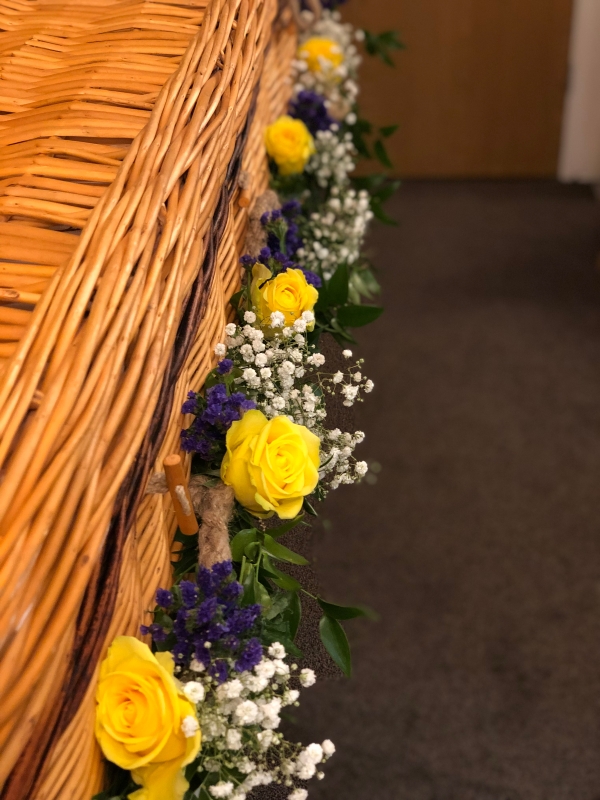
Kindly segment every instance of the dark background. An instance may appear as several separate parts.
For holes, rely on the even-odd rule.
[[[327,523],[315,533],[316,567],[329,600],[368,603],[382,615],[378,623],[360,620],[347,623],[356,672],[351,680],[324,680],[303,693],[295,734],[306,743],[331,738],[338,747],[322,782],[310,782],[311,800],[597,800],[600,795],[600,278],[597,267],[598,211],[590,190],[543,182],[407,183],[389,206],[400,227],[373,227],[371,251],[380,270],[386,314],[375,324],[357,332],[367,374],[375,380],[376,390],[358,410],[358,426],[368,434],[359,456],[382,466],[375,482],[332,492],[322,512]]]

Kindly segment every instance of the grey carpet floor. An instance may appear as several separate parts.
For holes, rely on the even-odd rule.
[[[324,512],[330,524],[316,533],[316,567],[332,601],[368,603],[381,614],[380,622],[348,622],[356,672],[350,681],[325,681],[304,693],[295,733],[306,742],[331,737],[339,748],[322,782],[311,786],[311,800],[594,800],[600,799],[600,274],[595,262],[599,247],[599,211],[589,190],[546,183],[408,183],[390,206],[399,228],[376,227],[370,243],[383,285],[386,314],[376,324],[359,332],[361,353],[377,389],[358,411],[359,425],[367,434],[362,456],[381,465],[376,483],[331,494]]]

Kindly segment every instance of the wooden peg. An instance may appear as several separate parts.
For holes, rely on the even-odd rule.
[[[238,199],[238,205],[243,208],[249,207],[251,199],[251,195],[249,189],[245,188],[240,191]]]
[[[198,532],[199,526],[195,515],[187,481],[185,477],[181,461],[181,457],[177,454],[173,454],[166,457],[163,462],[168,489],[171,496],[179,528],[185,535],[192,535]]]

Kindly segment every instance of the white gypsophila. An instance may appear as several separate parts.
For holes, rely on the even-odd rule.
[[[359,262],[362,247],[369,223],[373,217],[368,193],[364,190],[357,191],[353,188],[333,186],[330,197],[314,212],[308,218],[300,220],[300,232],[304,245],[296,252],[296,257],[301,266],[322,275],[329,280],[339,265],[345,263],[351,266]],[[315,174],[325,181],[328,167],[319,167],[315,161]]]
[[[327,412],[325,404],[325,395],[337,395],[342,405],[349,407],[362,400],[362,393],[372,390],[374,384],[362,374],[362,359],[333,374],[321,372],[326,359],[308,343],[306,334],[294,332],[293,328],[276,329],[267,339],[262,330],[247,323],[235,328],[229,342],[228,358],[233,362],[236,376],[233,381],[234,388],[244,393],[268,419],[284,415],[297,424],[305,426],[318,437],[321,443],[319,473],[321,479],[327,479],[320,487],[321,497],[330,489],[358,481],[364,474],[361,466],[357,471],[354,449],[365,438],[362,432],[352,434],[329,430],[326,425]],[[301,319],[307,324],[314,322],[314,313],[306,310]],[[270,678],[271,674],[256,672],[258,678]],[[343,350],[343,356],[348,359],[352,356],[351,350]],[[259,669],[270,670],[276,668],[265,664]]]
[[[287,800],[305,800],[308,796],[308,790],[301,788],[297,788],[288,795]]]
[[[199,720],[189,717],[184,720],[184,726],[195,732],[200,724],[203,741],[196,765],[199,772],[217,773],[218,780],[210,790],[214,799],[243,800],[255,787],[278,783],[293,788],[293,781],[317,776],[315,764],[328,757],[324,747],[313,744],[305,748],[287,741],[279,730],[281,709],[285,706],[298,703],[299,691],[291,683],[311,685],[310,670],[298,674],[297,664],[288,665],[283,659],[286,655],[284,646],[275,641],[252,671],[236,672],[234,660],[229,661],[226,678],[220,685],[206,670],[200,674],[191,672],[191,665],[183,670],[182,682],[195,697],[201,693],[192,684],[199,684],[204,692],[204,700],[198,707]]]
[[[348,187],[349,175],[354,171],[357,152],[353,143],[351,133],[340,134],[336,125],[329,129],[317,131],[314,137],[315,150],[305,167],[306,173],[314,175],[319,186],[325,188],[330,186],[351,191]],[[329,209],[333,210],[334,206],[328,205]],[[343,209],[337,208],[338,212]]]
[[[205,696],[205,689],[202,683],[195,681],[188,681],[183,688],[183,692],[187,699],[194,704],[197,704],[203,701]]]
[[[250,700],[246,700],[237,705],[234,713],[234,717],[237,723],[241,725],[249,725],[255,723],[259,716],[259,712],[257,704]]]
[[[216,798],[228,798],[232,793],[234,789],[234,784],[230,781],[220,781],[214,785],[209,787],[209,791],[212,796]]]
[[[181,729],[183,733],[186,738],[190,738],[194,736],[199,729],[199,723],[197,719],[191,715],[187,715],[183,720],[181,724]]]
[[[325,739],[321,744],[322,749],[325,756],[328,757],[332,756],[336,751],[335,744],[329,739]]]
[[[342,119],[350,113],[358,94],[357,71],[362,59],[354,42],[357,33],[351,24],[341,22],[341,17],[337,11],[324,10],[320,19],[315,21],[301,37],[298,57],[293,63],[292,79],[294,83],[294,95],[303,90],[314,91],[324,96],[329,113],[337,119]],[[314,36],[322,37],[334,41],[341,52],[343,59],[341,65],[335,66],[325,60],[321,62],[321,70],[317,72],[310,71],[306,62],[301,55],[303,42]]]
[[[269,646],[268,650],[268,654],[273,658],[278,659],[284,659],[286,656],[286,651],[284,646],[280,642],[275,642]]]
[[[241,749],[242,745],[242,734],[240,730],[235,728],[231,728],[227,731],[226,738],[226,746],[228,750],[237,750]]]
[[[300,671],[299,679],[302,686],[306,688],[311,686],[315,684],[316,680],[315,674],[313,670],[309,668],[305,668]]]

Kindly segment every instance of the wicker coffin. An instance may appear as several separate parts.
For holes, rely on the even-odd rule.
[[[262,138],[264,127],[284,109],[289,95],[288,76],[296,42],[290,15],[272,0],[85,0],[0,0],[0,592],[0,783],[3,799],[90,798],[102,785],[104,768],[93,732],[95,673],[108,642],[117,634],[137,634],[159,585],[169,584],[171,539],[177,527],[168,495],[144,494],[149,475],[161,469],[163,457],[179,450],[180,406],[188,390],[201,388],[228,315],[228,300],[238,286],[249,203],[266,188],[268,177]],[[240,170],[247,174],[247,188],[240,190]]]

